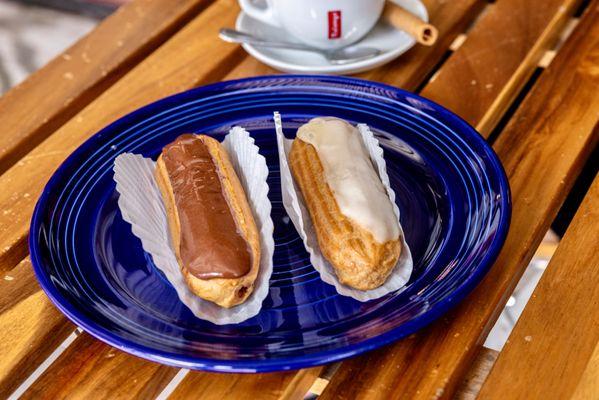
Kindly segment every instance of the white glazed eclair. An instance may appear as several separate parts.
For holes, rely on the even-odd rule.
[[[294,178],[300,189],[314,225],[319,246],[324,256],[332,265],[341,283],[360,290],[369,290],[382,286],[397,263],[401,252],[401,246],[399,224],[393,210],[393,205],[373,165],[357,128],[342,120],[335,118],[315,118],[300,127],[289,154],[289,163]]]

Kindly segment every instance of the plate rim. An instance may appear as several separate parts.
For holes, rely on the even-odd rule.
[[[494,150],[478,132],[462,118],[440,105],[417,94],[383,83],[350,77],[306,74],[286,74],[284,75],[267,75],[217,82],[174,94],[147,104],[115,120],[89,137],[72,152],[52,174],[36,203],[31,220],[28,242],[33,270],[42,289],[56,307],[71,321],[96,338],[123,351],[148,360],[176,367],[216,372],[243,373],[270,372],[306,368],[343,360],[383,346],[409,335],[423,328],[450,310],[468,295],[488,272],[496,259],[505,242],[511,220],[512,209],[509,182],[502,164]],[[382,89],[418,99],[435,110],[442,112],[443,116],[464,126],[469,133],[470,138],[476,142],[477,150],[483,150],[497,178],[501,195],[499,222],[495,236],[488,250],[472,274],[455,288],[451,295],[441,300],[433,307],[403,324],[395,327],[387,332],[341,348],[315,352],[307,355],[258,360],[254,359],[219,359],[180,355],[139,344],[129,339],[118,337],[109,330],[95,323],[78,310],[76,306],[59,293],[44,270],[37,238],[39,234],[44,214],[52,189],[62,177],[65,170],[76,164],[80,157],[93,140],[116,126],[152,109],[174,101],[181,97],[208,92],[215,92],[230,86],[274,79],[308,80],[314,84],[335,81],[346,86],[354,84],[359,86]]]

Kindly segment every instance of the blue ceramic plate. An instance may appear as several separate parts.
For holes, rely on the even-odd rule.
[[[229,372],[260,372],[300,368],[340,360],[375,348],[405,336],[430,323],[463,298],[478,283],[494,261],[504,241],[510,218],[510,201],[508,185],[498,158],[477,132],[454,114],[423,98],[386,85],[350,78],[310,76],[273,76],[224,82],[178,94],[147,106],[114,122],[83,144],[62,165],[48,183],[35,209],[30,232],[30,249],[35,272],[45,292],[67,317],[97,338],[133,354],[162,363],[188,368]],[[184,132],[206,133],[220,139],[236,124],[248,128],[268,162],[276,246],[270,290],[259,315],[241,324],[219,326],[197,319],[178,299],[174,290],[155,266],[119,212],[112,168],[115,157],[126,151],[156,158],[162,147]],[[401,220],[416,267],[406,290],[364,304],[339,295],[312,268],[301,241],[285,213],[281,200],[276,143],[271,113],[280,110],[287,135],[293,133],[299,125],[316,116],[335,116],[370,125],[384,148],[389,175],[401,212]]]

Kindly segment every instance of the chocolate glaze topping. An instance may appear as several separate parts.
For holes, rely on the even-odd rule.
[[[223,278],[238,278],[247,274],[251,268],[251,255],[248,243],[241,235],[229,206],[220,181],[216,165],[203,141],[193,134],[183,134],[163,149],[162,156],[172,187],[176,206],[180,222],[180,255],[183,265],[191,274],[200,279]]]

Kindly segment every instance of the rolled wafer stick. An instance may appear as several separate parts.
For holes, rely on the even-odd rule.
[[[431,46],[436,42],[438,35],[438,30],[432,25],[424,21],[391,1],[387,1],[383,15],[384,20],[385,20],[394,27],[404,31],[414,38],[420,43],[427,46]]]

